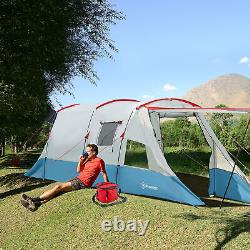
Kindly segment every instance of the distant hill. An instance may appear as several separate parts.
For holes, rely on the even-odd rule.
[[[211,80],[206,83],[202,84],[186,93],[186,95],[182,98],[191,101],[204,107],[213,107],[219,104],[224,104],[230,107],[250,107],[250,79],[244,76],[237,74],[230,74],[224,75]]]

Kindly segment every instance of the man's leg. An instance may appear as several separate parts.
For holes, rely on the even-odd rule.
[[[61,193],[69,192],[73,190],[75,190],[74,189],[71,182],[69,181],[70,182],[60,183],[56,185],[50,190],[44,192],[41,196],[33,198],[28,196],[24,194],[22,194],[21,203],[22,205],[31,211],[35,211],[43,204],[54,198],[60,194]]]
[[[60,183],[56,185],[51,189],[47,191],[46,191],[39,197],[41,201],[41,203],[45,203],[50,200],[56,197],[59,193],[63,192],[69,192],[74,190],[74,188],[72,186],[71,182],[66,182],[64,183]]]

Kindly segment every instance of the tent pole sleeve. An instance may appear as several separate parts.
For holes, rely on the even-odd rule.
[[[93,116],[96,109],[95,108],[92,112],[88,125],[87,130],[87,134],[89,131],[89,130]],[[83,147],[85,150],[86,146],[87,138],[85,136]]]
[[[119,168],[120,164],[119,166],[121,152],[123,140],[124,140],[124,135],[126,131],[128,125],[134,111],[132,111],[126,124],[123,135],[121,139],[120,145],[119,148],[118,157],[117,164],[116,179],[115,177],[116,181],[116,185],[117,184],[118,178]]]
[[[44,164],[44,169],[43,176],[43,180],[45,180],[46,168],[47,161],[48,151],[48,141],[46,144],[46,152]]]
[[[124,139],[124,135],[121,140],[118,154],[118,159],[117,164],[119,165],[121,150],[123,141]],[[128,124],[131,118],[134,111],[132,111],[127,122],[125,127],[123,135],[124,134],[125,134]]]

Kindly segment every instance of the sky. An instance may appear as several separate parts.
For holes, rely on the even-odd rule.
[[[151,99],[166,97],[182,97],[189,90],[218,76],[231,73],[241,74],[250,78],[250,17],[249,13],[250,7],[250,0],[129,0],[109,0],[115,9],[123,12],[127,18],[110,27],[110,38],[114,40],[119,52],[114,54],[114,61],[103,57],[95,63],[95,69],[100,79],[96,86],[81,77],[77,77],[71,81],[74,85],[73,96],[56,94],[51,101],[57,99],[62,106],[66,106],[76,103],[101,103],[113,99],[126,98],[147,101]],[[54,102],[55,107],[59,107],[58,103]]]

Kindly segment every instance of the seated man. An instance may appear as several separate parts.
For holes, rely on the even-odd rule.
[[[56,185],[50,190],[46,191],[38,197],[33,198],[26,195],[22,193],[21,200],[21,204],[25,207],[31,211],[35,211],[43,204],[54,198],[62,193],[68,192],[85,188],[90,188],[98,176],[101,170],[105,182],[108,182],[108,177],[105,168],[105,163],[101,158],[97,157],[98,151],[98,147],[94,144],[88,144],[86,148],[86,153],[80,156],[80,160],[79,160],[77,168],[78,176],[64,183],[60,183]]]

